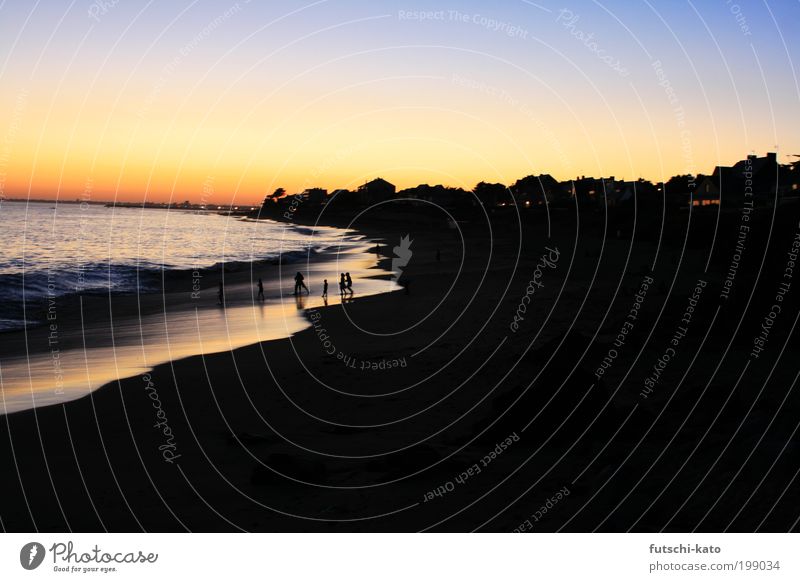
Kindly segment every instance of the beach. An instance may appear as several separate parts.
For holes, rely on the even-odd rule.
[[[466,531],[587,531],[719,529],[721,524],[750,531],[764,517],[763,529],[787,529],[783,512],[771,507],[783,487],[797,487],[785,477],[798,450],[779,451],[795,423],[784,414],[792,370],[773,370],[767,390],[740,378],[740,368],[718,368],[718,346],[705,363],[696,354],[731,337],[716,310],[723,271],[703,273],[705,257],[691,246],[656,240],[631,243],[630,235],[610,236],[605,219],[585,220],[577,230],[572,214],[520,221],[511,215],[462,224],[456,229],[401,219],[361,226],[369,242],[350,264],[354,272],[354,300],[323,305],[316,275],[309,301],[268,310],[266,326],[284,325],[290,337],[224,346],[225,337],[202,355],[182,358],[165,345],[164,363],[136,370],[75,401],[6,415],[0,447],[3,461],[2,524],[7,531]],[[734,495],[740,505],[758,483],[740,470],[741,488],[725,489],[738,464],[755,445],[763,458],[782,463],[761,486],[773,494],[749,498],[750,513],[736,517],[737,503],[719,504],[704,517],[694,510],[713,494]],[[371,267],[379,267],[375,284],[391,285],[392,250],[408,234],[413,252],[394,291],[359,298]],[[254,317],[250,272],[234,273],[226,283],[227,298],[245,323]],[[215,284],[204,286],[196,321],[219,315]],[[84,320],[103,321],[109,299],[96,298],[84,308]],[[142,313],[160,314],[169,297],[140,297]],[[727,345],[727,358],[745,359],[750,346],[738,341]],[[126,311],[132,297],[111,299],[114,321]],[[773,359],[790,340],[791,333],[775,332]],[[684,329],[668,365],[659,365],[679,329]],[[698,405],[699,394],[726,405],[721,409]],[[650,393],[644,391],[654,368],[661,368]],[[753,372],[768,374],[769,363],[753,362]],[[702,457],[692,453],[700,438],[706,439]],[[701,433],[713,420],[718,434]]]
[[[25,330],[0,334],[0,359],[4,383],[2,410],[9,412],[76,399],[117,378],[140,374],[157,364],[194,355],[226,351],[261,341],[286,337],[308,326],[303,309],[340,301],[337,270],[351,271],[363,280],[358,293],[364,296],[397,288],[386,272],[378,269],[376,258],[366,253],[369,244],[356,238],[341,249],[311,254],[306,258],[286,257],[279,261],[260,262],[171,273],[162,293],[112,294],[89,294],[78,296],[48,297],[35,314],[42,322]],[[294,275],[301,269],[313,280],[313,293],[306,291],[296,297],[293,293]],[[326,301],[321,296],[324,277],[330,278],[330,292]],[[263,282],[264,298],[258,298],[257,283],[260,278]],[[224,307],[220,304],[218,284],[224,284]]]
[[[676,580],[686,574],[798,579],[790,533],[800,531],[800,127],[800,46],[788,29],[800,20],[800,2],[745,3],[514,2],[398,5],[391,2],[67,2],[1,1],[2,89],[0,96],[0,530],[5,546],[0,582],[30,576],[114,574],[116,580],[216,579],[369,580],[641,579],[648,574]]]

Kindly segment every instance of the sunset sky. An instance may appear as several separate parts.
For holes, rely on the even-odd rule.
[[[550,173],[560,180],[587,175],[660,180],[677,173],[710,172],[716,164],[730,164],[751,152],[778,151],[782,163],[800,153],[800,90],[792,69],[800,62],[799,2],[654,1],[554,2],[501,1],[403,2],[334,0],[310,2],[80,0],[59,3],[9,0],[0,3],[0,192],[7,197],[76,198],[227,203],[251,204],[281,186],[291,193],[308,187],[347,188],[381,175],[401,188],[425,182],[471,188],[480,180],[510,183],[528,174]]]

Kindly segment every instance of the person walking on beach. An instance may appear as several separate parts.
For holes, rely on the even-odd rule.
[[[350,294],[353,294],[352,284],[352,280],[351,276],[349,272],[348,271],[345,275],[346,283],[346,287]]]
[[[340,290],[340,295],[344,295],[346,290],[346,284],[345,275],[344,273],[340,273],[340,280],[339,284]]]
[[[328,294],[328,283],[327,279],[324,279],[323,288],[322,298],[326,298]]]
[[[263,301],[265,298],[264,294],[264,290],[262,280],[260,277],[258,280],[257,286],[258,290],[257,298]]]
[[[224,305],[224,291],[223,282],[221,281],[220,280],[218,294],[219,305]]]
[[[297,272],[295,279],[295,285],[294,294],[298,296],[301,292],[301,289],[305,289],[307,294],[310,291],[304,282],[304,277],[301,272]]]

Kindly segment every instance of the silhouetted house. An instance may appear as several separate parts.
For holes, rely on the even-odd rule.
[[[719,206],[720,202],[720,189],[721,177],[730,173],[731,168],[718,166],[715,170],[713,176],[698,176],[698,180],[694,189],[690,191],[691,197],[691,203],[693,207]],[[689,199],[687,196],[687,205]],[[728,182],[729,187],[731,182]]]
[[[331,192],[327,200],[329,204],[336,206],[357,206],[359,203],[359,193],[345,189],[336,189]]]
[[[513,198],[510,191],[505,185],[498,183],[487,183],[482,181],[476,185],[473,191],[474,197],[480,205],[488,208],[492,208],[498,206],[508,206],[513,205]]]
[[[389,200],[395,196],[396,190],[395,186],[382,178],[378,178],[365,184],[358,188],[359,200],[363,204],[373,204]]]
[[[468,205],[471,203],[472,195],[460,188],[452,188],[441,185],[431,186],[427,184],[422,184],[418,186],[401,191],[397,193],[397,198],[402,199],[409,199],[427,202],[441,207],[452,208]]]
[[[605,204],[611,207],[630,202],[633,202],[634,196],[634,189],[633,182],[615,181],[612,176],[610,180],[605,182]],[[602,204],[602,200],[598,200],[598,203]]]
[[[662,205],[662,200],[659,188],[651,182],[640,177],[638,180],[625,182],[627,188],[631,189],[633,195],[632,198],[635,197],[637,204],[655,204]]]
[[[326,202],[328,197],[328,192],[326,189],[318,188],[311,188],[303,191],[301,195],[304,201],[310,203],[321,204]]]
[[[698,176],[695,188],[691,190],[691,203],[695,208],[710,207],[721,207],[727,211],[741,211],[746,202],[752,202],[754,207],[771,207],[782,193],[779,180],[780,170],[775,153],[770,152],[764,157],[751,155],[731,166],[717,166],[711,176]]]
[[[702,175],[693,176],[688,174],[684,174],[671,177],[658,191],[663,197],[662,203],[666,206],[672,208],[684,208],[688,207],[690,195],[695,192],[699,183],[706,177]]]
[[[622,204],[633,204],[634,200],[638,205],[652,204],[661,201],[658,189],[650,182],[641,178],[635,181],[617,181],[606,184],[606,195],[609,206],[614,206]]]
[[[579,204],[595,204],[601,207],[606,206],[614,206],[620,203],[632,200],[633,194],[633,190],[632,186],[625,186],[623,182],[617,182],[615,176],[611,176],[607,178],[596,178],[582,176],[568,184],[568,191],[572,197],[576,199]]]
[[[774,206],[779,194],[779,167],[776,152],[768,152],[763,158],[752,155],[734,165],[732,169],[734,184],[742,190],[741,198],[742,202],[747,187],[752,187],[754,205],[758,207]],[[737,198],[740,193],[736,192]],[[752,183],[748,184],[749,179]]]
[[[627,204],[633,204],[635,200],[638,204],[650,204],[661,201],[660,190],[652,183],[641,178],[635,181],[617,180],[615,176],[610,176],[606,178],[581,177],[573,181],[562,183],[562,187],[569,195],[577,200],[579,204],[594,204],[600,207],[614,207]]]
[[[790,164],[780,166],[779,175],[779,191],[781,202],[792,202],[800,200],[800,161],[796,161]]]
[[[594,203],[598,195],[602,198],[603,189],[601,181],[591,177],[581,176],[567,183],[568,191],[571,197],[575,199],[580,204],[585,204]]]
[[[617,180],[615,176],[611,176],[607,178],[601,178],[596,185],[595,203],[600,206],[614,207],[628,203],[632,204],[635,197],[641,196],[643,193],[638,191],[639,187],[645,189],[646,185],[650,183],[640,179],[639,182]]]

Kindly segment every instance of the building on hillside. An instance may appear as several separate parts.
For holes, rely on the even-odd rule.
[[[607,178],[597,178],[581,176],[568,184],[568,191],[573,198],[576,198],[579,204],[593,203],[602,206],[606,204],[613,205],[624,195],[624,191],[617,192],[618,186],[615,176],[611,176]]]
[[[305,202],[320,204],[325,203],[328,198],[328,192],[326,189],[318,188],[311,188],[304,190],[301,194],[301,196]]]
[[[580,204],[584,204],[593,203],[597,197],[598,189],[602,193],[602,186],[596,178],[581,176],[567,183],[569,194]]]
[[[397,193],[397,198],[415,201],[422,201],[430,203],[440,207],[451,208],[468,205],[472,203],[473,195],[459,188],[446,187],[442,185],[437,185],[431,186],[427,184],[421,184],[418,186],[401,191]]]
[[[374,204],[386,201],[391,199],[395,196],[396,190],[395,186],[382,178],[378,178],[364,184],[358,188],[359,200],[362,204]]]

